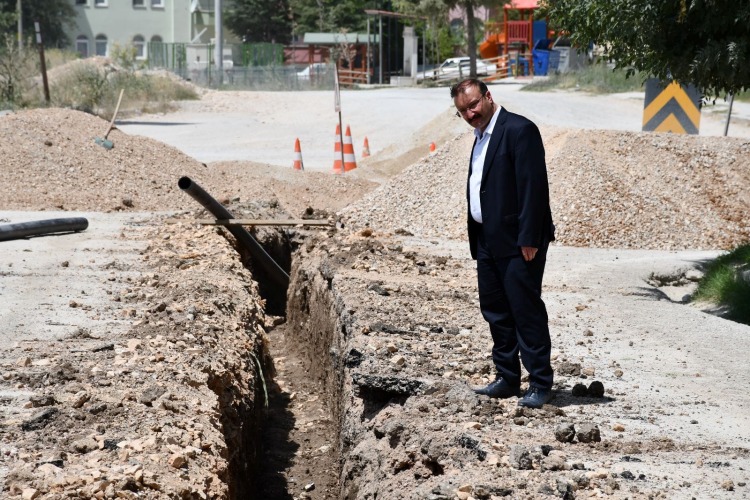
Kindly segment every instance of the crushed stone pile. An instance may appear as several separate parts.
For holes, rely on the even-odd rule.
[[[338,209],[359,198],[377,184],[363,179],[336,177],[320,172],[297,172],[290,168],[285,169],[247,162],[228,162],[206,166],[173,147],[145,137],[128,135],[115,128],[107,136],[115,145],[109,150],[95,143],[93,138],[105,136],[109,122],[84,112],[58,108],[27,110],[0,117],[0,153],[3,163],[0,173],[0,196],[4,210],[147,211],[175,211],[192,210],[198,207],[197,203],[179,189],[177,182],[180,177],[188,176],[221,202],[244,200],[275,200],[293,217],[300,217],[309,208],[329,207]]]
[[[0,155],[3,159],[0,181],[4,209],[136,211],[153,211],[191,208],[190,201],[176,185],[180,176],[187,175],[197,179],[203,177],[207,167],[174,148],[147,138],[127,135],[115,129],[110,132],[108,138],[115,144],[111,151],[95,143],[94,139],[105,135],[109,122],[79,111],[55,108],[23,111],[0,118]]]
[[[563,130],[549,127],[542,129],[546,149],[553,216],[557,229],[557,242],[564,245],[593,247],[672,250],[683,249],[726,249],[750,240],[750,141],[740,138],[712,137],[615,131]],[[473,135],[467,132],[407,169],[403,173],[342,212],[342,216],[353,226],[393,232],[406,232],[425,237],[465,238],[465,183]]]

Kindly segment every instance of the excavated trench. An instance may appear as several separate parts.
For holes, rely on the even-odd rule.
[[[292,257],[305,238],[304,231],[263,229],[252,233],[266,252],[291,276],[289,290],[281,290],[266,270],[257,264],[252,257],[240,251],[243,261],[257,282],[271,320],[267,325],[269,342],[264,353],[256,353],[256,357],[263,360],[262,371],[265,405],[255,404],[254,416],[248,415],[245,422],[225,419],[230,425],[224,435],[240,433],[242,438],[234,441],[241,449],[228,449],[229,456],[241,457],[230,471],[233,498],[261,498],[270,500],[300,498],[339,498],[338,484],[339,466],[337,437],[339,433],[341,373],[332,361],[331,351],[337,326],[333,314],[334,308],[326,287],[314,291],[310,288],[305,271],[293,264]]]

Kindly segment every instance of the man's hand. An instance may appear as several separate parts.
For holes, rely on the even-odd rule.
[[[537,248],[533,247],[521,247],[522,256],[526,262],[533,260],[538,250]]]

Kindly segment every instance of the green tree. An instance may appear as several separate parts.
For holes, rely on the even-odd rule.
[[[226,26],[245,42],[264,42],[287,43],[291,38],[291,22],[289,6],[287,0],[231,0],[226,7],[224,13]]]
[[[592,41],[605,47],[607,58],[619,68],[626,68],[629,75],[636,71],[668,81],[673,79],[683,83],[692,83],[708,97],[718,97],[728,93],[735,93],[750,88],[750,2],[731,0],[546,0],[546,12],[554,28],[569,32],[576,45],[585,47]]]
[[[376,9],[387,10],[391,8],[388,2],[361,0],[348,0],[343,2],[339,0],[290,0],[291,11],[294,35],[301,37],[308,32],[322,32],[339,33],[342,29],[352,33],[365,31],[367,20],[365,9]]]
[[[401,13],[420,16],[428,19],[430,24],[439,30],[447,21],[450,10],[456,6],[464,10],[466,17],[465,29],[467,54],[470,58],[470,76],[476,77],[477,40],[480,34],[477,30],[481,23],[475,16],[475,9],[480,6],[498,3],[492,0],[396,0],[395,5]],[[442,37],[442,43],[445,44],[445,35],[441,37],[434,37],[433,42],[436,48]],[[438,62],[447,56],[441,51],[435,51],[440,54]]]
[[[75,10],[70,0],[22,0],[22,23],[25,39],[34,39],[34,22],[38,20],[45,48],[64,48],[71,44],[65,30],[66,27],[75,25]],[[16,16],[17,0],[0,0],[0,18],[10,16],[13,20],[10,24],[3,27],[0,20],[0,27],[7,33],[16,33]]]

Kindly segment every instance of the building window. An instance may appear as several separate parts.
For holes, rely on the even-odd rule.
[[[164,4],[165,0],[151,0],[151,7],[154,8],[164,8]]]
[[[154,43],[162,43],[163,41],[162,37],[158,35],[154,35],[153,37],[152,35],[151,42]]]
[[[146,59],[145,42],[144,37],[140,35],[136,35],[133,39],[133,45],[135,49],[136,59]]]
[[[135,7],[142,8],[146,6],[145,1],[146,0],[133,0],[133,7]]]
[[[88,5],[88,0],[75,0],[75,5]]]
[[[89,42],[88,38],[84,35],[79,35],[76,39],[76,50],[82,58],[88,57],[89,53]]]
[[[108,0],[94,0],[94,3],[95,7],[107,7],[108,5]]]
[[[95,54],[98,56],[107,56],[107,37],[104,35],[97,35],[95,41]]]

